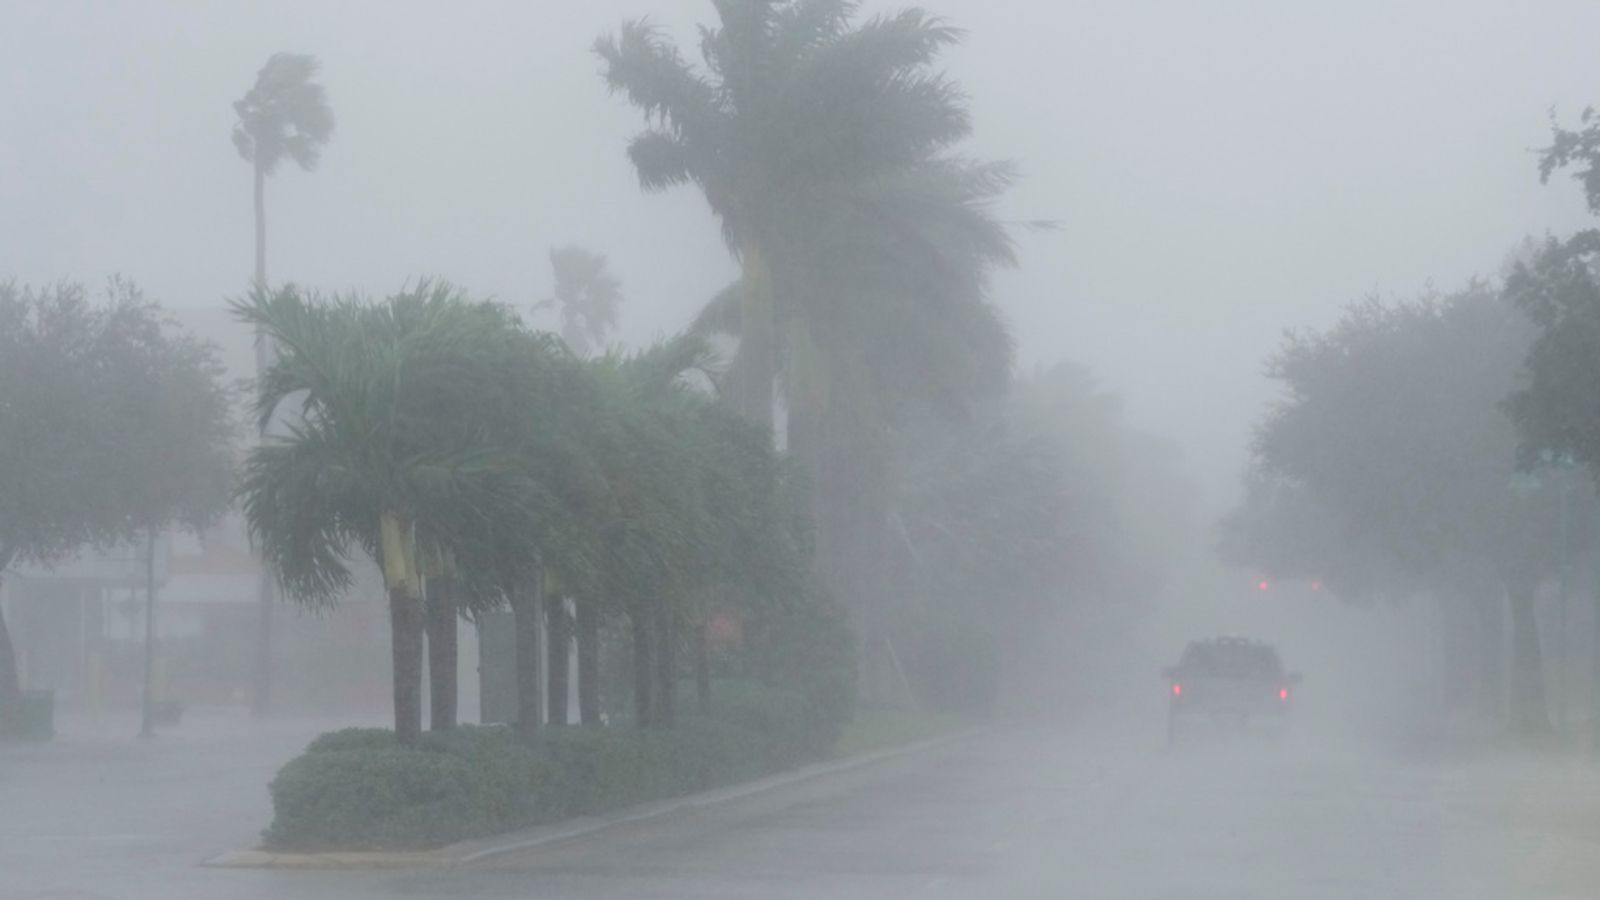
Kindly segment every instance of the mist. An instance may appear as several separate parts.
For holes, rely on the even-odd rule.
[[[1600,378],[1585,337],[1600,319],[1594,104],[1600,8],[1584,2],[1301,6],[869,0],[816,45],[915,7],[938,34],[873,86],[944,83],[953,126],[894,157],[818,110],[854,108],[863,91],[794,104],[765,155],[711,127],[683,172],[628,147],[651,130],[688,144],[697,121],[640,92],[637,61],[674,47],[729,118],[769,115],[702,62],[703,27],[738,33],[739,11],[833,9],[822,2],[349,3],[0,3],[0,350],[17,362],[0,375],[0,473],[28,490],[0,488],[0,765],[0,897],[71,891],[107,896],[229,895],[876,896],[1588,896],[1600,819],[1595,423],[1584,399]],[[230,143],[243,97],[277,54],[304,54],[332,116],[309,165],[288,157],[263,177],[264,255],[257,261],[251,153]],[[385,812],[377,757],[411,766],[425,752],[464,784]],[[334,446],[385,434],[382,474],[345,480],[356,459],[288,455],[309,433]],[[6,719],[48,693],[53,740],[13,740]],[[307,374],[381,345],[345,396]],[[1195,663],[1214,649],[1275,659],[1247,678]],[[404,465],[443,459],[452,481]],[[143,838],[139,810],[170,804]],[[724,181],[704,161],[742,155]],[[468,809],[462,796],[518,798]]]

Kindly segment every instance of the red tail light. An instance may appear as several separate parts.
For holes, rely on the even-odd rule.
[[[1278,693],[1280,700],[1286,702],[1289,698],[1289,689],[1286,687],[1280,689]]]
[[[1172,693],[1174,697],[1181,696],[1182,692],[1182,687],[1180,683],[1174,682],[1172,685]]]

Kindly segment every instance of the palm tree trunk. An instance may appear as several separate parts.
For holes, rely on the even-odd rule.
[[[777,352],[775,295],[771,267],[764,252],[756,242],[746,242],[741,259],[743,287],[738,358],[731,370],[733,406],[742,416],[770,431],[774,423],[774,390],[777,368]]]
[[[677,636],[672,608],[663,601],[655,612],[655,635],[658,647],[655,658],[657,687],[654,703],[654,720],[657,725],[668,729],[676,725],[676,699],[677,687],[676,654]]]
[[[154,737],[155,699],[156,629],[157,601],[155,568],[156,548],[156,532],[154,528],[149,528],[147,534],[145,553],[146,597],[146,617],[144,643],[144,663],[140,737]]]
[[[391,621],[394,713],[396,738],[403,745],[415,745],[421,733],[421,685],[424,629],[422,604],[414,592],[401,584],[389,589]]]
[[[638,728],[647,728],[654,724],[653,686],[655,677],[654,650],[653,606],[640,602],[630,612],[633,647],[633,667],[635,723]]]
[[[530,742],[537,737],[542,720],[541,687],[541,667],[539,615],[542,604],[542,577],[534,576],[516,587],[511,595],[516,645],[517,719],[517,730],[524,740]]]
[[[430,729],[436,731],[454,728],[457,723],[458,689],[458,606],[455,595],[453,578],[447,576],[429,578],[426,608],[426,627],[430,685]]]
[[[1545,689],[1541,646],[1537,627],[1536,600],[1537,578],[1523,577],[1511,580],[1507,585],[1512,627],[1511,703],[1511,723],[1516,732],[1527,735],[1550,733],[1551,727]]]
[[[576,646],[578,661],[578,697],[580,722],[585,725],[594,726],[600,724],[599,681],[600,666],[599,629],[599,613],[592,599],[580,599],[576,605]]]
[[[572,626],[564,598],[557,597],[547,605],[548,639],[548,680],[549,708],[548,721],[555,725],[565,725],[568,721],[568,696],[570,688],[569,672],[571,663]]]
[[[0,606],[0,738],[7,738],[21,731],[22,696],[17,661],[13,644],[4,616],[4,609]],[[4,571],[5,566],[0,564],[0,571]]]

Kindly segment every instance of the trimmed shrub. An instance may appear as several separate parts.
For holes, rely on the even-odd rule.
[[[549,764],[514,739],[507,729],[464,729],[444,740],[435,735],[415,749],[399,747],[391,732],[374,729],[350,729],[325,735],[313,742],[306,753],[285,765],[269,785],[275,813],[273,822],[264,835],[265,844],[272,849],[404,849],[435,845],[517,827],[530,819],[533,802],[550,776]]]
[[[263,836],[267,848],[287,850],[409,849],[427,847],[679,795],[762,776],[826,754],[833,743],[821,712],[801,694],[748,683],[719,683],[712,716],[686,716],[671,730],[574,727],[546,728],[533,748],[523,745],[511,729],[501,726],[469,726],[426,734],[415,748],[400,747],[389,730],[352,728],[325,734],[312,741],[306,752],[283,767],[270,785],[276,817]]]

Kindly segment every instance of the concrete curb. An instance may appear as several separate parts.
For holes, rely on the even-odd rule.
[[[834,760],[815,763],[753,781],[661,801],[652,801],[600,816],[582,817],[496,836],[457,843],[430,851],[299,853],[280,853],[262,850],[235,850],[204,860],[201,867],[304,870],[359,870],[465,866],[494,858],[593,835],[606,830],[692,810],[713,807],[826,776],[869,766],[881,762],[932,750],[976,736],[985,729],[974,727],[932,738]]]

